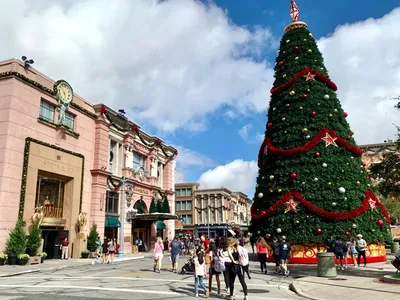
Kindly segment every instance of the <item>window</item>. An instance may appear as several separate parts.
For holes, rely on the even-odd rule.
[[[111,191],[107,191],[106,194],[106,214],[118,214],[119,212],[118,207],[119,209],[119,193],[117,192]]]
[[[183,197],[187,196],[186,193],[186,189],[181,189],[181,196]]]
[[[74,122],[75,116],[68,112],[65,112],[65,118],[64,125],[69,128],[69,129],[73,131],[74,129]]]
[[[116,162],[117,151],[116,150],[116,145],[117,143],[115,141],[111,140],[110,143],[110,147],[109,168],[109,172],[114,173],[114,169],[113,167]]]
[[[186,196],[192,196],[192,190],[190,189],[186,189]]]
[[[186,201],[186,209],[188,210],[192,210],[192,201]]]
[[[192,224],[192,215],[182,215],[182,222],[184,225],[188,225]]]
[[[41,100],[40,105],[40,114],[39,116],[40,118],[50,122],[54,122],[54,118],[55,106],[43,100]]]
[[[133,169],[136,170],[142,167],[142,168],[146,170],[146,157],[138,153],[134,152],[133,153]]]
[[[38,176],[37,179],[36,204],[36,206],[43,206],[44,217],[63,218],[63,204],[65,183],[63,180],[59,180],[54,178],[50,178],[43,176]]]
[[[177,189],[176,192],[176,197],[181,197],[181,189]]]
[[[181,204],[181,208],[182,210],[186,210],[186,201],[182,201]]]
[[[176,202],[176,211],[180,211],[181,209],[181,202]]]
[[[214,223],[215,221],[215,210],[212,209],[211,212],[211,218],[210,223]]]
[[[198,218],[197,222],[200,224],[204,223],[202,221],[202,211],[198,211]]]

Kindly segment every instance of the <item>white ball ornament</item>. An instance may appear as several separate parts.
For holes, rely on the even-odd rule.
[[[275,107],[271,110],[275,111],[277,109]]]
[[[277,233],[281,233],[282,232],[281,228],[277,228],[276,231]]]
[[[357,225],[356,224],[352,224],[352,228],[355,229],[357,228]]]
[[[263,196],[263,193],[260,192],[258,195],[259,198],[263,198],[264,194]]]
[[[298,60],[299,58],[300,57],[295,57],[295,60]]]
[[[327,94],[325,94],[324,97],[325,100],[329,100],[330,98],[331,97]]]
[[[282,117],[282,121],[285,121],[286,120],[285,116],[283,119]]]
[[[290,41],[291,40],[286,40],[286,43],[289,43]]]
[[[305,183],[307,182],[302,182],[303,185],[307,184]]]
[[[312,136],[308,135],[307,134],[306,139],[310,139],[311,137]]]
[[[336,202],[332,202],[332,206],[336,206],[338,204]]]
[[[318,178],[314,178],[313,181],[316,182],[318,181]]]
[[[326,168],[328,166],[325,162],[324,164],[323,162],[322,167]]]
[[[345,188],[341,187],[340,188],[339,186],[338,191],[340,194],[344,194],[346,192]]]
[[[347,197],[344,197],[345,202],[347,199]]]
[[[335,109],[334,108],[334,112],[337,112],[339,110]]]
[[[302,107],[298,108],[301,110],[304,108]]]

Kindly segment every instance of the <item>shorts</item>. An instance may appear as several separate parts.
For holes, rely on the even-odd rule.
[[[175,255],[171,255],[171,260],[173,264],[177,263],[179,260],[179,254]]]
[[[101,251],[102,249],[101,245],[100,247],[99,245],[96,249],[96,250]]]
[[[210,267],[210,273],[213,275],[220,275],[221,273],[222,272],[217,272],[214,268],[213,266],[211,269]]]
[[[344,257],[344,253],[342,252],[337,252],[335,253],[336,259],[343,259]]]
[[[288,263],[288,259],[280,259],[280,263],[283,264],[287,264]]]
[[[109,254],[114,254],[115,251],[109,251]]]

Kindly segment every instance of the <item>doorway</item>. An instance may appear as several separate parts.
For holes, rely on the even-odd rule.
[[[47,259],[60,259],[61,257],[61,243],[64,239],[64,238],[69,236],[69,232],[65,230],[53,229],[42,229],[43,247],[43,251],[47,253]]]

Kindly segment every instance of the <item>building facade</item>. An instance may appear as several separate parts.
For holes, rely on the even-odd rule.
[[[64,237],[68,237],[71,245],[70,250],[72,257],[80,257],[80,253],[86,246],[86,237],[92,224],[96,223],[101,237],[114,238],[119,236],[120,226],[124,226],[124,253],[132,251],[132,246],[136,237],[141,236],[149,248],[157,233],[156,220],[166,220],[165,229],[160,233],[170,236],[174,235],[174,175],[177,150],[164,144],[161,140],[142,131],[139,126],[126,118],[123,113],[119,113],[103,105],[94,105],[75,94],[69,84],[63,80],[55,82],[31,67],[27,68],[18,60],[0,61],[0,217],[2,225],[0,229],[0,252],[4,252],[10,229],[14,227],[18,217],[24,221],[26,232],[29,233],[34,219],[40,219],[43,241],[43,249],[50,257],[59,258],[59,243]],[[148,213],[148,209],[153,198],[161,200],[167,197],[171,210],[171,214],[156,219]],[[141,212],[127,220],[122,214],[122,196],[125,211],[129,212],[139,207]]]
[[[175,184],[176,194],[176,212],[182,217],[182,223],[179,232],[183,234],[193,232],[196,237],[203,234],[211,238],[217,236],[226,236],[229,229],[234,229],[241,232],[242,235],[247,235],[248,228],[250,221],[250,209],[252,202],[243,192],[233,192],[226,188],[214,189],[199,189],[199,183],[179,183]]]

